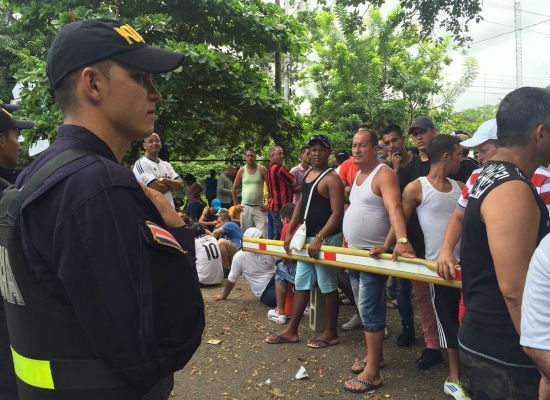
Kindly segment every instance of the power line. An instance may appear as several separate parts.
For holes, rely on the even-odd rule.
[[[492,6],[492,7],[504,9],[509,10],[514,10],[514,8],[512,7],[499,4],[490,2],[485,2],[484,5]],[[530,11],[524,10],[522,8],[521,12],[524,13],[536,15],[546,17],[550,17],[550,15],[547,15]]]
[[[548,22],[550,22],[550,18],[546,20],[542,21],[534,24],[507,32],[494,36],[484,39],[474,42],[470,43],[470,45],[476,44],[490,40],[509,34],[514,33],[517,31],[525,30],[525,29],[542,24]]]

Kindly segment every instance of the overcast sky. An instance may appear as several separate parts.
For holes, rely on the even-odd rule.
[[[497,104],[505,94],[516,88],[515,33],[506,33],[515,31],[514,0],[483,0],[482,11],[483,20],[478,25],[474,22],[469,24],[470,35],[473,41],[467,51],[469,56],[475,57],[479,64],[479,75],[473,85],[455,102],[455,111],[487,104]],[[533,86],[544,87],[550,84],[550,0],[521,0],[522,49],[523,86]],[[464,57],[458,52],[452,53],[454,62],[447,72],[449,82],[455,82],[460,76]],[[385,7],[392,8],[395,2],[389,0]],[[441,29],[437,34],[442,34]]]

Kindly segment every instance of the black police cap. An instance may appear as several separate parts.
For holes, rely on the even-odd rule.
[[[50,89],[53,91],[60,81],[71,72],[94,63],[109,59],[115,60],[141,71],[156,74],[169,72],[179,67],[184,62],[184,55],[174,52],[149,46],[137,31],[129,25],[119,21],[104,19],[82,20],[64,25],[57,34],[50,48],[47,59],[47,74],[50,81]]]
[[[0,129],[16,128],[19,129],[27,129],[31,128],[35,125],[32,121],[22,120],[17,120],[12,117],[11,113],[19,109],[19,105],[11,104],[5,104],[0,101]]]

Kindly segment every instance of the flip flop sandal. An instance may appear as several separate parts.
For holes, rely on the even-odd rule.
[[[265,339],[266,342],[272,344],[287,344],[296,343],[299,341],[291,341],[277,334],[275,334],[270,336]]]
[[[357,363],[361,369],[355,369],[354,370],[353,365],[350,369],[352,373],[356,374],[360,374],[365,368],[367,364],[364,360],[360,360],[362,361],[357,361]],[[381,365],[379,367],[380,370],[385,368],[386,364],[385,363]]]
[[[360,368],[361,369],[354,369],[353,366],[350,368],[351,372],[355,374],[359,374],[363,371],[366,366],[367,363],[365,361],[361,360],[362,361],[358,361],[357,364]],[[355,366],[355,363],[354,364]]]
[[[366,387],[364,388],[366,389],[361,389],[349,388],[348,386],[344,385],[344,389],[352,393],[362,393],[374,391],[379,388],[383,387],[383,381],[379,384],[375,385],[367,381],[358,378],[354,378],[350,381],[347,381],[353,384],[358,384]]]
[[[336,340],[331,342],[319,339],[316,337],[308,341],[307,345],[308,347],[317,349],[320,348],[324,348],[337,345],[341,342],[337,339]]]

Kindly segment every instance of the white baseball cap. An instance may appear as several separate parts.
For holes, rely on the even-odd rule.
[[[496,119],[492,119],[482,123],[474,134],[472,138],[466,140],[461,142],[460,145],[467,148],[475,147],[489,140],[497,140],[497,124]]]

